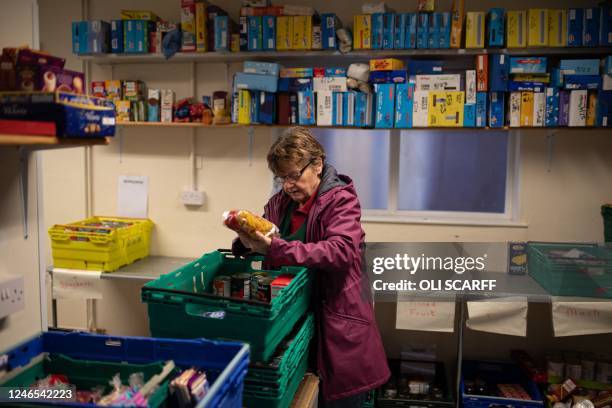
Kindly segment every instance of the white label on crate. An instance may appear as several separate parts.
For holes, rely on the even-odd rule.
[[[148,176],[119,176],[118,181],[117,215],[125,217],[140,218],[147,218],[148,196]]]
[[[101,271],[78,270],[70,269],[54,268],[52,284],[53,298],[58,299],[103,299],[102,290]]]
[[[115,125],[115,118],[113,117],[103,117],[102,120],[102,124],[106,126],[110,126]]]

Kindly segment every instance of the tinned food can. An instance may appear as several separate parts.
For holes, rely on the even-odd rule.
[[[271,284],[274,278],[267,276],[255,276],[256,283],[256,287],[254,284],[252,287],[254,289],[251,293],[251,299],[263,302],[270,303],[271,299]]]
[[[231,278],[228,276],[217,276],[213,281],[213,294],[218,296],[229,297],[231,296]]]
[[[251,290],[250,288],[251,299],[256,299],[257,288],[258,286],[259,278],[263,277],[267,277],[269,275],[265,272],[258,271],[260,272],[253,272],[251,275]]]
[[[231,276],[231,297],[241,299],[250,299],[250,288],[251,280],[250,282],[251,275],[248,273],[239,273]]]

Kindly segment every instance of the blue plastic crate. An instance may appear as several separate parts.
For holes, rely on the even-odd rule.
[[[249,345],[237,342],[215,341],[203,339],[188,340],[160,339],[141,337],[118,337],[75,332],[46,332],[27,341],[5,353],[8,371],[26,365],[34,358],[42,353],[60,354],[74,359],[95,361],[140,364],[171,360],[180,368],[197,367],[205,370],[210,383],[210,388],[205,398],[198,404],[198,408],[215,408],[219,407],[236,408],[242,407],[242,392],[249,361]],[[93,405],[64,402],[62,405],[88,407]]]
[[[488,408],[493,406],[497,406],[507,408],[542,408],[544,405],[542,396],[535,383],[527,378],[525,376],[518,366],[512,363],[496,362],[470,361],[468,360],[462,363],[462,370],[460,386],[461,397],[464,408]],[[520,384],[531,397],[533,400],[525,400],[501,397],[490,395],[471,395],[465,393],[465,385],[464,383],[466,379],[474,379],[477,375],[486,381],[488,388],[491,389],[493,385],[500,384]]]

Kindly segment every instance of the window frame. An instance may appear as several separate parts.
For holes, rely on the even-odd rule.
[[[505,208],[504,213],[471,212],[455,211],[420,211],[398,210],[400,146],[401,132],[411,129],[389,129],[390,146],[389,153],[389,189],[388,202],[389,208],[386,210],[362,209],[362,222],[369,223],[399,223],[445,225],[512,226],[526,227],[527,225],[519,220],[520,212],[519,182],[520,178],[520,142],[521,136],[519,130],[499,129],[508,133],[508,140],[505,201]],[[448,130],[440,128],[441,133]],[[469,128],[462,128],[462,130],[469,130]],[[420,129],[415,129],[411,131],[420,131]],[[486,132],[489,130],[475,130]]]

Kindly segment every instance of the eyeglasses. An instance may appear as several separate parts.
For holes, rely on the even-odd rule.
[[[300,180],[300,179],[305,171],[316,159],[317,158],[312,158],[299,172],[295,172],[283,177],[277,176],[274,177],[274,181],[279,184],[283,184],[287,182],[291,183],[295,183]]]

